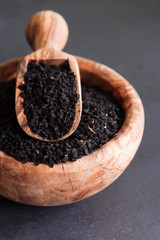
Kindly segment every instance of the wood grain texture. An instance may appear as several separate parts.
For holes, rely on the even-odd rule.
[[[77,128],[79,124],[81,118],[82,108],[81,83],[78,63],[77,62],[74,56],[61,51],[66,43],[68,38],[68,29],[67,24],[63,17],[57,13],[50,11],[42,11],[37,13],[30,19],[26,29],[26,36],[29,43],[34,50],[38,50],[23,58],[18,68],[17,75],[16,87],[15,104],[16,113],[18,122],[22,129],[30,136],[37,139],[44,141],[52,142],[64,139],[71,135]],[[53,64],[58,65],[63,62],[67,61],[71,71],[74,72],[77,82],[77,94],[79,94],[79,98],[75,106],[75,117],[73,121],[72,125],[69,131],[62,137],[58,139],[50,139],[52,140],[45,139],[38,135],[32,132],[28,124],[26,115],[24,113],[24,109],[22,105],[24,99],[19,94],[23,91],[19,89],[20,85],[24,83],[24,75],[27,70],[27,66],[30,60],[35,60],[37,64],[42,60],[49,64]]]
[[[26,37],[32,49],[36,50],[41,48],[44,47],[50,47],[54,48],[58,50],[62,50],[65,46],[67,42],[68,38],[69,32],[68,26],[64,18],[59,14],[55,12],[48,10],[46,11],[41,11],[33,15],[29,21],[26,28]]]
[[[66,204],[81,200],[90,196],[104,189],[119,177],[129,164],[133,158],[139,146],[143,134],[144,124],[144,112],[141,100],[133,87],[120,75],[109,67],[80,57],[76,57],[79,65],[82,81],[92,85],[98,85],[102,88],[107,91],[109,90],[118,100],[121,104],[125,112],[125,121],[117,136],[111,140],[100,149],[96,150],[92,154],[83,157],[75,162],[68,162],[64,164],[60,164],[56,165],[52,168],[41,164],[37,167],[32,163],[23,164],[17,161],[13,158],[9,157],[2,152],[0,152],[0,194],[3,196],[12,200],[27,204],[42,206],[52,206]],[[10,72],[10,68],[16,70],[16,65],[18,65],[19,59],[15,59],[7,63],[0,65],[0,72],[3,79],[0,78],[0,82],[5,80],[5,74],[6,76],[6,81],[10,79],[6,69]],[[11,75],[13,76],[13,70]]]

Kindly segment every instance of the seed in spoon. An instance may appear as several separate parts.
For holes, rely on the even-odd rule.
[[[33,133],[37,134],[44,139],[58,139],[62,137],[69,131],[72,126],[73,121],[75,116],[75,105],[79,99],[79,95],[77,93],[77,82],[74,73],[70,71],[69,66],[65,65],[58,66],[54,65],[48,65],[45,61],[40,61],[38,64],[34,61],[30,61],[27,67],[27,71],[24,76],[24,84],[20,85],[19,87],[22,92],[20,94],[23,99],[24,114],[26,115],[27,119],[28,125]]]

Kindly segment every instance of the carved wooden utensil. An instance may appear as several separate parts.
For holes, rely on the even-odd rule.
[[[75,131],[79,124],[82,110],[81,89],[80,77],[78,64],[74,56],[67,53],[61,51],[65,45],[67,41],[68,37],[68,27],[66,22],[62,16],[55,12],[51,11],[41,11],[36,14],[29,20],[26,31],[26,36],[28,41],[32,48],[37,50],[23,58],[18,68],[16,85],[15,104],[16,113],[19,124],[24,131],[29,135],[37,139],[50,142],[64,139],[71,135]],[[58,66],[64,64],[69,65],[71,71],[75,74],[77,82],[77,92],[80,96],[78,101],[75,105],[75,117],[71,128],[68,133],[63,136],[62,138],[49,140],[48,139],[44,139],[40,136],[32,132],[28,125],[26,116],[24,113],[23,104],[22,106],[23,99],[19,94],[23,91],[18,88],[24,83],[24,75],[27,70],[27,65],[31,60],[35,60],[37,64],[42,60],[49,64],[49,65],[54,64]]]

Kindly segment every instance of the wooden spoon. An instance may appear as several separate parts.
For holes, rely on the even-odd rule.
[[[45,141],[52,142],[62,140],[66,138],[72,134],[77,128],[79,124],[81,116],[82,109],[81,90],[81,84],[80,80],[79,67],[75,57],[67,53],[61,51],[65,45],[67,41],[68,37],[68,27],[66,22],[62,16],[55,12],[51,11],[41,11],[34,15],[29,21],[26,30],[26,36],[28,41],[32,48],[36,50],[30,54],[23,58],[18,68],[16,85],[15,104],[15,108],[18,122],[22,129],[29,135],[34,138]],[[49,140],[48,139],[44,139],[40,136],[32,132],[28,124],[27,120],[22,103],[23,103],[23,99],[19,94],[23,91],[18,88],[24,83],[24,75],[27,70],[27,65],[31,60],[35,60],[38,65],[41,60],[50,65],[54,64],[58,66],[64,64],[68,64],[71,71],[75,74],[77,82],[77,92],[79,95],[79,99],[75,106],[75,117],[71,128],[68,133],[63,136],[62,138]]]

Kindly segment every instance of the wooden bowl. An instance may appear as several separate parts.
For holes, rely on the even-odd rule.
[[[109,67],[80,57],[76,57],[80,68],[81,76],[82,81],[93,85],[98,85],[102,88],[107,91],[109,90],[118,100],[122,106],[125,112],[125,121],[117,136],[111,140],[100,149],[96,150],[91,154],[80,159],[74,162],[69,162],[62,164],[54,165],[53,169],[48,166],[41,164],[37,166],[30,162],[24,164],[17,161],[13,158],[8,156],[1,151],[0,154],[0,194],[8,199],[27,204],[41,206],[51,206],[67,204],[81,200],[90,196],[104,189],[119,177],[129,164],[133,158],[141,141],[144,127],[144,112],[141,100],[133,87],[120,75]],[[6,63],[0,64],[0,82],[9,80],[15,77],[17,66],[21,58],[17,58]]]

